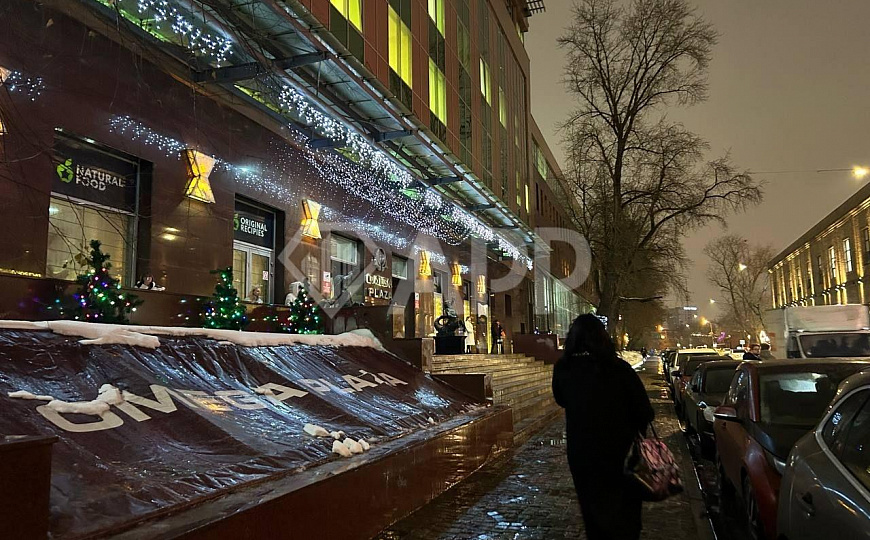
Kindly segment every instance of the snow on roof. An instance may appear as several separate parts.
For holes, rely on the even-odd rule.
[[[348,346],[369,347],[384,350],[377,338],[368,329],[360,329],[338,335],[311,335],[251,332],[196,328],[124,325],[118,325],[77,321],[28,321],[0,320],[0,329],[51,331],[60,335],[85,338],[79,341],[84,344],[119,344],[153,348],[161,346],[158,336],[183,337],[204,337],[241,346],[250,347],[278,346],[299,344],[317,346],[344,347]]]

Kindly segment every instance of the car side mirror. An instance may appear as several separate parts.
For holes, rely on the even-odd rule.
[[[741,419],[738,417],[736,409],[734,407],[724,406],[718,406],[714,411],[714,417],[718,419],[726,421],[741,422]]]

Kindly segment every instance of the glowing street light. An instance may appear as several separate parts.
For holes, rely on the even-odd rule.
[[[738,266],[738,271],[740,272],[744,271],[747,267],[745,264],[741,263],[739,263]]]
[[[857,179],[862,179],[870,173],[870,169],[866,167],[860,166],[854,166],[852,170],[853,177]]]
[[[710,301],[709,299],[710,304],[715,304],[716,301],[715,300],[711,298]]]

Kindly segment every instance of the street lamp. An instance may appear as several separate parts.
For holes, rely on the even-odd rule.
[[[859,166],[855,166],[852,170],[853,176],[857,179],[863,179],[870,171],[867,167]]]
[[[745,264],[741,263],[739,263],[738,266],[738,271],[740,272],[744,271],[747,267]]]
[[[715,300],[711,298],[710,301],[709,299],[710,304],[715,304],[716,301]]]

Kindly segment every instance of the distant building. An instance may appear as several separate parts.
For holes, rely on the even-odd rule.
[[[768,269],[772,293],[772,308],[803,305],[865,304],[868,300],[864,277],[866,265],[870,263],[870,184],[863,187],[771,260]]]

